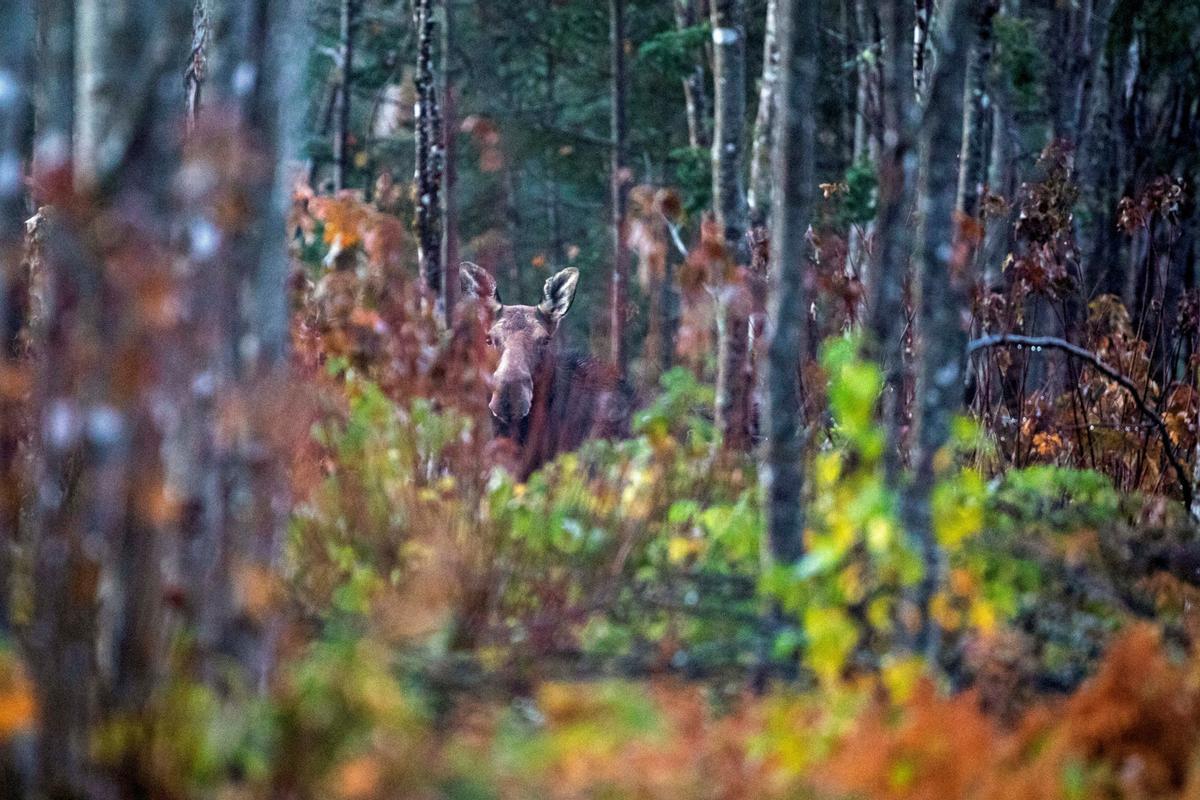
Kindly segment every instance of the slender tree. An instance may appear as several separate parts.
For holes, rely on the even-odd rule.
[[[851,45],[855,84],[850,164],[855,166],[878,163],[881,138],[881,125],[878,105],[881,79],[879,64],[879,23],[874,7],[863,0],[854,0],[853,27],[846,33]],[[869,284],[873,278],[871,274],[872,265],[864,255],[868,241],[873,233],[873,223],[868,221],[863,224],[852,224],[848,232],[846,270],[848,274],[855,275],[865,284]]]
[[[754,129],[748,202],[751,217],[757,222],[764,221],[770,209],[772,173],[774,116],[777,105],[775,98],[780,66],[780,55],[777,34],[779,10],[779,0],[768,0],[765,31],[762,73],[759,89],[759,102]]]
[[[194,131],[199,117],[202,100],[202,89],[208,73],[208,63],[207,52],[211,35],[211,20],[207,0],[196,0],[193,10],[192,45],[190,57],[185,73],[186,119],[189,132]]]
[[[748,348],[748,323],[750,308],[745,287],[733,278],[735,266],[749,264],[748,214],[743,177],[746,94],[744,0],[714,0],[710,8],[714,49],[715,122],[712,153],[713,175],[713,198],[716,220],[730,262],[720,274],[709,277],[717,305],[718,348],[715,415],[717,426],[727,446],[739,448],[746,443],[746,413],[749,388],[746,379]]]
[[[417,90],[416,147],[417,223],[420,271],[425,289],[436,302],[441,296],[442,203],[441,198],[443,161],[441,147],[443,141],[442,124],[438,99],[438,88],[434,73],[434,51],[436,35],[435,0],[416,0],[414,8],[414,20],[417,33],[417,62],[416,85]]]
[[[441,47],[442,63],[441,73],[443,121],[442,125],[443,183],[441,195],[442,203],[442,232],[440,293],[438,302],[444,324],[449,328],[452,324],[459,282],[457,272],[459,268],[459,241],[457,176],[457,90],[454,84],[455,73],[453,63],[455,23],[454,0],[443,0],[443,23]]]
[[[43,0],[37,4],[37,38],[35,87],[35,173],[40,175],[69,164],[74,124],[74,51],[74,2],[70,0]]]
[[[767,518],[767,541],[770,558],[777,563],[792,564],[803,555],[804,510],[802,500],[804,431],[798,369],[806,351],[806,328],[804,274],[808,256],[807,233],[812,218],[815,186],[815,90],[818,66],[817,41],[817,4],[808,0],[779,0],[780,75],[774,139],[770,279],[767,331],[767,364],[764,376],[766,438],[763,475]]]
[[[974,33],[967,60],[963,128],[959,160],[960,166],[956,205],[957,212],[972,218],[979,215],[979,205],[987,172],[987,163],[991,142],[991,114],[988,81],[988,73],[992,52],[992,24],[999,7],[999,0],[987,0],[973,9]]]
[[[611,235],[613,250],[610,295],[610,358],[623,376],[626,369],[627,352],[625,338],[628,269],[624,227],[627,203],[627,170],[625,165],[627,142],[627,81],[625,51],[626,0],[610,0],[611,109],[610,120],[610,193]]]
[[[0,94],[0,369],[12,367],[19,356],[19,335],[24,319],[20,270],[24,237],[25,193],[20,171],[26,136],[32,116],[32,99],[29,91],[32,59],[33,20],[21,2],[5,0],[0,5],[0,14],[10,23],[0,35],[0,80],[8,84]],[[6,638],[9,630],[9,561],[17,536],[20,520],[19,411],[15,399],[0,393],[0,554],[0,639]],[[4,768],[0,763],[0,778]]]
[[[867,287],[868,326],[871,344],[884,373],[885,383],[882,400],[882,413],[888,436],[884,462],[893,485],[898,483],[905,408],[904,334],[906,314],[904,293],[909,274],[909,262],[912,246],[911,224],[916,173],[912,152],[919,115],[911,79],[911,54],[908,39],[913,26],[911,0],[887,0],[879,9],[884,40],[883,81],[881,96],[884,134],[879,166],[879,192],[874,243],[874,261]]]
[[[749,262],[749,252],[745,235],[748,227],[747,208],[743,171],[745,153],[744,132],[746,120],[745,13],[744,0],[713,0],[711,7],[711,23],[713,28],[715,105],[714,134],[712,153],[714,207],[717,221],[727,246],[741,265]]]
[[[926,87],[929,65],[929,48],[928,44],[934,8],[934,0],[913,0],[914,4],[912,60],[911,64],[913,85],[918,102],[924,102],[926,98]]]
[[[964,321],[969,309],[969,267],[956,245],[955,197],[958,183],[957,156],[961,143],[963,82],[970,39],[970,2],[950,0],[943,6],[935,44],[937,61],[928,88],[919,138],[918,228],[915,249],[917,264],[913,290],[916,313],[916,404],[913,422],[915,476],[905,499],[905,523],[922,550],[925,572],[916,597],[922,621],[914,646],[933,656],[939,644],[937,629],[929,613],[929,605],[943,577],[942,552],[934,536],[930,499],[936,476],[937,455],[949,443],[952,418],[962,407],[968,333]]]
[[[690,146],[696,149],[708,149],[711,145],[711,111],[709,97],[706,86],[705,69],[703,59],[699,54],[683,81]],[[677,30],[681,31],[693,28],[702,22],[703,16],[698,6],[698,0],[673,0]]]
[[[350,158],[349,150],[351,103],[354,60],[354,34],[357,11],[357,0],[339,0],[339,29],[337,58],[338,76],[333,105],[333,138],[332,153],[334,165],[334,187],[337,192],[347,188],[347,175]]]

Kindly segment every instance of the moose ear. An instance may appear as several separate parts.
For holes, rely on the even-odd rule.
[[[494,277],[485,269],[471,262],[463,262],[460,266],[460,293],[465,298],[476,298],[494,311],[500,309],[501,303]]]
[[[538,307],[542,313],[556,323],[564,317],[571,306],[576,290],[579,277],[578,269],[571,267],[563,270],[554,275],[547,280],[544,287],[544,298]]]

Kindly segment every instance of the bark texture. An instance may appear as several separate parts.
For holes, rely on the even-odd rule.
[[[435,300],[441,296],[442,271],[442,209],[440,197],[443,173],[442,144],[443,140],[442,121],[439,108],[437,84],[434,73],[434,46],[436,31],[434,0],[417,0],[415,7],[415,23],[417,35],[417,61],[416,84],[417,91],[416,144],[417,221],[419,256],[419,266],[423,284],[430,297]]]
[[[723,274],[710,276],[711,289],[716,299],[718,320],[718,360],[716,384],[716,424],[727,446],[740,448],[746,444],[746,409],[749,390],[745,376],[748,342],[749,305],[745,286],[734,278],[736,267],[749,264],[748,217],[743,176],[745,149],[744,136],[746,103],[744,0],[716,0],[711,7],[712,38],[714,45],[715,121],[712,157],[713,171],[713,200],[717,224],[731,262]]]
[[[779,36],[782,68],[780,76],[773,162],[771,273],[767,328],[767,363],[764,375],[766,410],[763,421],[766,435],[764,480],[769,556],[776,563],[793,563],[803,556],[803,463],[804,433],[798,369],[806,351],[807,304],[803,278],[809,255],[806,234],[812,217],[815,185],[815,119],[812,112],[817,74],[817,4],[800,0],[780,0]]]
[[[951,0],[944,5],[935,44],[937,62],[929,86],[919,138],[918,230],[915,251],[917,263],[913,294],[916,311],[916,404],[913,422],[915,476],[905,501],[905,523],[922,550],[924,576],[915,599],[923,621],[915,641],[916,649],[935,656],[939,638],[928,607],[944,576],[943,556],[933,533],[930,500],[936,476],[935,462],[939,453],[949,440],[952,420],[963,404],[970,277],[961,250],[956,250],[955,196],[958,182],[957,156],[961,143],[963,84],[970,33],[970,2]]]
[[[745,9],[743,0],[714,0],[711,9],[712,38],[714,45],[715,124],[712,155],[714,206],[717,221],[727,246],[739,264],[747,264],[750,258],[745,235],[748,225],[744,178],[746,103]]]
[[[626,145],[627,133],[627,81],[625,51],[626,25],[626,0],[610,0],[611,107],[610,112],[610,205],[613,258],[610,282],[610,359],[623,378],[626,371],[627,352],[625,338],[628,271],[624,228],[627,203]]]
[[[956,210],[967,217],[977,217],[986,179],[991,142],[991,103],[988,84],[988,72],[993,49],[992,34],[993,20],[999,9],[999,0],[987,0],[973,9],[975,29],[967,59],[963,127],[961,144],[959,182],[957,191]]]
[[[764,222],[769,212],[771,199],[774,117],[777,107],[776,98],[778,78],[780,67],[780,51],[777,32],[780,0],[768,0],[764,41],[763,62],[759,92],[759,101],[754,129],[748,196],[750,215],[756,223]]]
[[[112,249],[138,247],[140,285],[170,278],[170,260],[164,257],[165,232],[171,230],[172,178],[180,157],[177,128],[180,112],[179,53],[170,54],[166,44],[188,42],[191,22],[187,4],[80,1],[76,7],[76,178],[86,193],[104,188],[108,218],[126,238],[117,244],[98,238],[84,204],[52,215],[46,234],[47,324],[35,378],[34,405],[40,412],[33,440],[39,443],[33,525],[33,579],[37,590],[27,638],[40,711],[37,745],[37,793],[47,797],[96,795],[97,772],[89,765],[89,726],[105,715],[139,713],[152,697],[165,667],[164,566],[177,554],[163,519],[148,512],[162,484],[162,425],[141,372],[132,380],[112,358],[78,348],[81,341],[97,341],[136,352],[150,374],[167,364],[164,340],[153,317],[129,313],[129,306],[118,301],[121,275],[104,264]],[[135,221],[122,210],[137,208]]]
[[[908,281],[912,241],[913,202],[915,194],[916,160],[913,150],[919,115],[911,79],[911,60],[907,34],[912,30],[912,4],[907,0],[888,0],[879,10],[884,39],[882,106],[884,133],[879,169],[879,189],[873,263],[867,284],[868,324],[874,354],[884,371],[885,383],[882,399],[882,414],[888,437],[885,459],[890,479],[897,484],[901,465],[901,432],[906,423],[904,341],[906,325],[905,286]]]
[[[35,174],[44,175],[50,171],[66,167],[70,163],[74,120],[75,66],[74,29],[75,9],[73,0],[42,0],[37,5],[37,33],[35,91]]]
[[[357,8],[356,0],[339,0],[339,37],[337,61],[338,77],[333,104],[333,135],[332,152],[334,171],[334,187],[337,192],[347,188],[347,175],[350,163],[349,147],[351,103],[354,56],[353,38]],[[429,5],[418,3],[418,10]],[[426,45],[422,38],[419,48]],[[423,36],[425,30],[419,27]]]
[[[0,5],[0,18],[9,20],[0,36],[0,370],[14,369],[20,356],[20,332],[24,322],[24,295],[27,291],[21,272],[25,217],[24,188],[21,178],[24,144],[32,114],[32,98],[29,91],[32,61],[33,20],[20,1],[4,0]],[[10,558],[19,533],[21,501],[20,437],[21,425],[20,403],[13,392],[0,393],[0,641],[8,637],[10,622]],[[0,778],[4,777],[4,757],[0,750]]]
[[[690,146],[695,149],[708,149],[711,145],[711,106],[706,84],[706,74],[702,57],[698,57],[683,82]],[[698,8],[698,0],[674,0],[674,6],[677,29],[682,30],[694,27],[702,21],[703,16]]]

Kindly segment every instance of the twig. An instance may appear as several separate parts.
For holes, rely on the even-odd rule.
[[[1152,422],[1160,437],[1165,455],[1177,475],[1180,490],[1190,515],[1197,518],[1193,505],[1193,491],[1185,469],[1174,453],[1169,433],[1160,416],[1150,407],[1134,382],[1126,376],[1107,364],[1096,353],[1056,337],[1002,334],[982,337],[969,342],[967,349],[968,357],[981,350],[999,347],[1021,347],[1057,349],[1089,363],[1098,371],[1125,389],[1133,398],[1141,412]]]
[[[690,254],[680,234],[679,229],[665,213],[659,212],[662,219],[666,226],[672,241],[676,249],[684,259],[689,258]]]

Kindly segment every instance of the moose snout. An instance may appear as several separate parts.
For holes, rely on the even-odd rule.
[[[532,380],[528,378],[500,382],[490,400],[489,407],[493,415],[500,421],[504,423],[516,422],[525,418],[530,412],[533,391]]]

